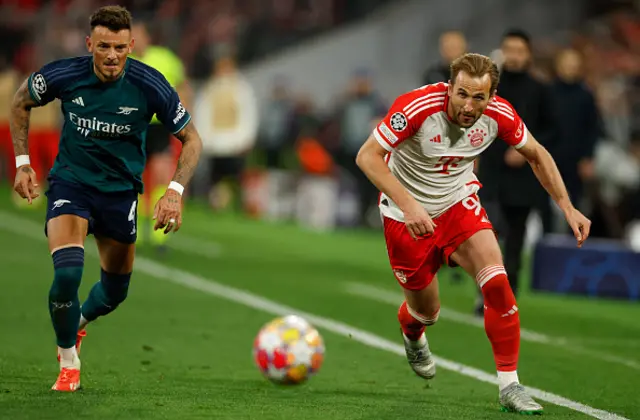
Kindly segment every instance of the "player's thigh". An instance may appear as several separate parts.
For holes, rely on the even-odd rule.
[[[385,217],[384,222],[384,234],[390,263],[394,276],[403,289],[410,307],[421,314],[430,315],[436,311],[439,306],[439,295],[436,275],[441,263],[441,254],[435,246],[433,238],[421,238],[415,241],[407,231],[405,224]]]
[[[84,242],[88,231],[88,219],[72,214],[64,214],[48,220],[46,226],[49,249],[51,253],[58,249],[71,245],[84,246]]]
[[[92,211],[94,218],[93,232],[96,237],[111,239],[118,243],[131,245],[136,242],[137,236],[138,194],[132,190],[126,192],[107,194],[102,194],[94,200]]]
[[[445,260],[452,266],[456,264],[460,266],[468,273],[475,278],[478,271],[489,265],[502,265],[502,257],[493,226],[489,220],[486,211],[482,206],[477,195],[473,194],[458,203],[446,212],[438,226],[443,233],[439,245],[443,250]]]
[[[470,275],[475,278],[478,272],[487,266],[498,265],[503,265],[503,260],[500,248],[494,232],[490,229],[483,229],[476,232],[466,240],[452,253],[450,258],[459,265]]]
[[[99,252],[101,268],[108,273],[117,274],[127,274],[132,272],[135,256],[135,243],[123,243],[111,238],[96,234],[95,237]]]
[[[436,313],[440,307],[439,290],[437,275],[434,275],[432,279],[425,288],[417,290],[412,290],[403,288],[405,299],[410,308],[419,313],[427,317],[430,317]]]
[[[85,188],[79,185],[53,179],[50,183],[46,193],[47,201],[47,209],[45,227],[45,233],[48,239],[49,247],[52,252],[58,248],[70,245],[77,245],[82,246],[91,227],[89,222],[91,218],[90,211],[90,200]]]

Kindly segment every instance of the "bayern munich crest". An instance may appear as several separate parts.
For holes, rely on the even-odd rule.
[[[477,128],[479,129],[474,129],[470,131],[467,135],[470,140],[470,142],[471,146],[475,147],[479,147],[484,141],[484,139],[487,134],[483,129]]]
[[[390,118],[390,124],[392,129],[397,132],[401,132],[402,131],[406,128],[407,124],[407,120],[404,114],[400,112],[395,112]]]

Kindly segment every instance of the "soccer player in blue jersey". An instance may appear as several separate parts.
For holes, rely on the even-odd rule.
[[[182,192],[194,173],[202,148],[202,142],[176,92],[158,71],[128,57],[135,45],[131,35],[131,15],[124,7],[106,6],[97,10],[90,18],[91,33],[85,40],[90,55],[53,61],[29,76],[16,93],[12,104],[10,125],[17,167],[14,189],[30,203],[38,195],[36,177],[29,160],[27,139],[31,108],[45,105],[56,98],[60,99],[64,119],[58,155],[48,180],[46,225],[45,229],[54,266],[54,278],[49,293],[49,310],[57,341],[60,372],[52,390],[72,392],[80,387],[80,345],[88,323],[113,311],[127,296],[134,261],[138,197],[143,188],[141,177],[146,160],[144,140],[149,122],[154,114],[182,143],[182,152],[173,178],[164,195],[155,206],[155,229],[164,229],[165,233],[178,230],[182,222]],[[84,267],[84,241],[87,234],[94,234],[99,251],[101,267],[100,280],[93,286],[86,301],[80,306],[78,291]]]

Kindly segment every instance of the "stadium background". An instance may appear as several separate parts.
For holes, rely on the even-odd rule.
[[[47,417],[73,409],[92,417],[110,418],[115,408],[124,418],[195,417],[218,413],[221,418],[364,418],[398,418],[419,408],[434,418],[494,418],[494,387],[478,382],[478,375],[450,373],[462,366],[444,363],[440,381],[428,389],[412,377],[405,362],[372,341],[360,340],[356,330],[343,334],[333,325],[321,325],[330,355],[323,373],[299,391],[273,389],[261,381],[249,358],[250,346],[258,327],[279,312],[307,311],[398,342],[395,309],[401,299],[387,263],[372,191],[353,165],[354,151],[397,95],[423,84],[426,70],[440,62],[439,39],[446,30],[462,31],[470,51],[491,55],[500,63],[500,38],[506,29],[525,29],[533,40],[533,75],[553,84],[555,55],[563,48],[575,48],[584,58],[584,81],[598,104],[600,133],[593,157],[579,177],[587,193],[578,205],[594,222],[594,238],[578,253],[559,219],[552,234],[542,235],[538,214],[529,218],[520,302],[523,324],[523,376],[530,385],[627,418],[640,418],[637,374],[640,369],[639,281],[640,161],[640,25],[638,1],[574,0],[502,1],[474,1],[312,0],[143,0],[119,1],[149,26],[154,44],[168,47],[181,58],[195,94],[191,109],[209,146],[189,191],[184,230],[168,241],[169,253],[160,255],[144,244],[139,249],[138,287],[118,313],[97,324],[86,349],[91,367],[81,405],[47,395],[44,382],[56,368],[41,348],[53,343],[43,302],[52,272],[42,235],[43,205],[28,210],[10,198],[11,149],[8,133],[8,106],[20,80],[49,60],[83,53],[90,11],[109,2],[81,0],[3,0],[0,6],[0,131],[4,185],[0,224],[3,271],[0,296],[2,337],[15,342],[0,351],[0,418]],[[433,332],[434,352],[445,359],[490,372],[491,358],[481,321],[471,315],[476,292],[470,279],[454,270],[442,271],[443,317]],[[44,174],[54,153],[61,116],[56,103],[33,112],[30,143]],[[241,145],[231,155],[245,162],[244,171],[212,186],[215,158],[230,157],[212,143],[221,136]],[[227,287],[234,287],[288,307],[263,306]],[[577,412],[547,404],[555,417],[582,418]],[[88,263],[85,279],[98,271],[95,258]],[[118,341],[120,349],[101,353]]]

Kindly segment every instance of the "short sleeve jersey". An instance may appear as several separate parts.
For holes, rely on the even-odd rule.
[[[94,72],[93,59],[90,55],[51,62],[29,76],[28,87],[32,99],[41,106],[59,98],[64,120],[60,141],[59,152],[49,175],[91,187],[104,192],[135,190],[142,192],[143,186],[141,177],[146,162],[145,145],[146,132],[153,114],[174,134],[182,130],[192,118],[182,104],[175,90],[161,73],[149,66],[128,57],[122,76],[112,82],[102,82]]]
[[[463,128],[454,123],[447,114],[448,97],[448,83],[436,83],[405,93],[396,99],[387,114],[373,131],[373,136],[389,153],[387,157],[390,170],[433,218],[480,189],[480,185],[473,171],[474,161],[497,137],[517,148],[522,147],[527,141],[527,128],[508,101],[496,96],[489,104],[486,110],[471,128]],[[385,216],[401,221],[405,220],[400,210],[384,193],[381,197],[381,211]]]
[[[179,57],[174,54],[171,50],[165,47],[157,46],[149,46],[143,55],[137,57],[134,53],[134,58],[152,67],[157,70],[166,78],[170,85],[176,88],[184,82],[186,78],[184,66]],[[151,124],[159,124],[161,123],[155,115],[151,120]]]

